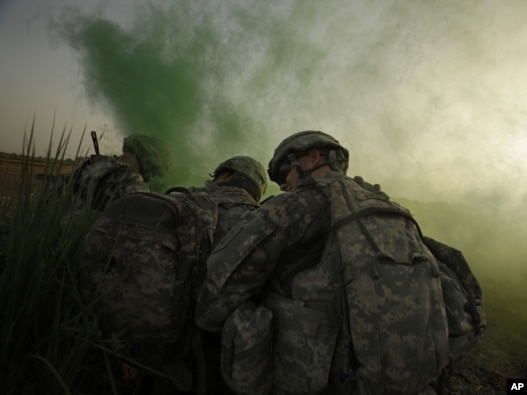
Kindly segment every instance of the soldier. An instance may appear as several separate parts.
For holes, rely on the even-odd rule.
[[[261,164],[248,156],[237,156],[226,160],[218,165],[212,174],[213,180],[205,182],[205,188],[188,188],[193,194],[204,190],[214,200],[218,203],[218,218],[213,235],[212,250],[223,238],[240,220],[245,213],[252,211],[258,207],[254,202],[259,202],[265,192],[267,183],[265,170]],[[206,385],[202,383],[202,387],[206,387],[207,394],[223,395],[232,394],[226,386],[221,376],[220,369],[221,340],[219,334],[207,331],[201,331],[202,346],[205,353]],[[252,201],[247,195],[251,195]],[[205,262],[202,263],[205,268]]]
[[[210,197],[218,202],[218,220],[214,231],[213,242],[214,247],[239,220],[244,213],[251,210],[258,205],[254,202],[259,202],[262,196],[265,192],[267,183],[265,170],[260,163],[249,156],[236,156],[226,160],[218,165],[212,174],[212,180],[205,181],[205,186],[201,188],[193,187],[186,189],[191,193],[207,193]],[[184,188],[175,187],[168,190],[168,193],[186,190]],[[247,194],[252,198],[250,199]]]
[[[162,375],[143,374],[140,383],[143,393],[174,393],[217,394],[230,393],[224,386],[219,370],[219,338],[213,334],[200,335],[194,323],[194,312],[198,291],[204,276],[206,259],[212,248],[239,220],[244,213],[255,209],[266,188],[266,171],[259,162],[248,156],[235,156],[219,164],[203,188],[191,188],[175,187],[162,194],[138,192],[110,203],[103,214],[95,221],[86,238],[80,264],[81,273],[79,282],[84,301],[94,304],[94,309],[99,321],[99,326],[106,339],[117,337],[128,347],[120,352],[131,358],[159,371]],[[135,380],[129,380],[129,385],[137,385]]]
[[[78,205],[82,206],[90,201],[92,208],[100,211],[111,201],[133,192],[142,192],[149,191],[148,182],[155,176],[161,176],[168,171],[172,163],[172,155],[155,136],[134,134],[125,138],[123,142],[122,155],[118,157],[114,156],[93,155],[86,161],[72,174],[71,179],[74,183],[73,192],[80,201]]]
[[[48,200],[51,207],[62,212],[64,219],[64,226],[69,221],[75,222],[81,214],[84,207],[88,207],[96,214],[101,211],[112,201],[134,192],[146,192],[150,190],[147,183],[155,176],[161,176],[168,171],[172,163],[172,155],[155,136],[134,134],[125,138],[123,142],[123,153],[119,156],[107,156],[99,154],[95,132],[92,133],[97,154],[92,155],[70,174],[60,177],[59,181],[49,185]]]
[[[198,301],[196,316],[198,326],[209,331],[222,331],[222,371],[224,379],[237,394],[381,394],[385,393],[418,394],[434,393],[430,384],[435,382],[449,363],[448,329],[438,264],[423,242],[417,225],[407,210],[390,200],[378,187],[346,177],[349,153],[334,137],[319,131],[303,131],[286,138],[277,148],[269,164],[268,175],[287,193],[277,196],[246,216],[218,245],[207,261],[207,273]]]
[[[122,154],[119,159],[132,166],[142,177],[147,184],[153,177],[158,177],[162,176],[169,170],[172,165],[173,159],[170,153],[159,139],[151,135],[144,135],[134,134],[125,138],[123,142]]]

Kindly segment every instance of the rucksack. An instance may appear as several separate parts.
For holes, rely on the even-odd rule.
[[[421,239],[433,254],[439,265],[443,294],[448,322],[449,334],[450,360],[455,362],[467,354],[482,336],[486,327],[485,312],[482,303],[482,292],[478,281],[461,251],[424,235]]]
[[[282,256],[283,264],[276,267],[271,279],[272,284],[260,296],[260,311],[243,305],[236,309],[226,321],[222,331],[222,371],[227,382],[241,394],[268,393],[271,385],[277,392],[296,394],[326,393],[328,387],[340,394],[406,394],[431,393],[441,385],[451,363],[467,352],[483,332],[484,318],[480,312],[481,291],[466,261],[452,248],[423,237],[418,225],[408,210],[390,200],[385,194],[366,190],[350,179],[336,176],[317,180],[316,186],[330,201],[331,225]],[[245,225],[249,229],[263,228],[258,216]],[[272,332],[272,346],[268,345],[267,336]]]
[[[143,192],[132,193],[111,203],[97,218],[87,234],[83,251],[79,284],[83,298],[93,309],[104,343],[110,341],[113,351],[133,364],[147,365],[154,379],[169,379],[176,388],[184,392],[204,393],[208,378],[219,374],[219,367],[205,368],[205,356],[200,334],[194,324],[194,313],[199,289],[205,275],[205,262],[213,247],[245,212],[258,208],[258,203],[243,189],[232,186],[221,186],[207,181],[204,188],[175,187],[162,194]]]
[[[99,325],[105,336],[116,337],[138,344],[169,344],[188,340],[189,326],[193,325],[192,312],[197,296],[197,284],[201,283],[205,271],[204,262],[210,251],[218,210],[216,203],[203,193],[173,195],[142,192],[128,195],[111,203],[91,227],[86,237],[80,265],[80,287],[84,300],[91,305],[99,318]]]
[[[459,251],[422,235],[418,225],[408,210],[395,203],[363,190],[351,187],[349,183],[338,181],[330,184],[333,225],[331,230],[336,233],[343,271],[342,280],[345,285],[346,323],[349,331],[352,348],[351,364],[354,370],[357,393],[416,393],[437,382],[452,362],[466,354],[483,332],[485,322],[481,301],[481,289],[467,263]]]
[[[88,203],[94,210],[102,210],[112,201],[134,192],[148,192],[149,188],[138,171],[128,164],[119,160],[117,157],[98,155],[91,155],[88,159],[67,178],[66,182],[73,184],[72,190],[75,197],[78,201],[76,205],[83,206]]]

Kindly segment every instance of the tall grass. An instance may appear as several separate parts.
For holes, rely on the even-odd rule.
[[[24,160],[18,194],[15,200],[5,200],[0,209],[0,222],[3,226],[5,242],[1,245],[0,288],[0,394],[76,394],[103,393],[98,384],[102,372],[107,372],[107,356],[94,345],[98,335],[95,320],[82,302],[77,287],[77,265],[81,243],[91,221],[91,210],[85,209],[71,216],[68,209],[72,196],[72,188],[67,184],[60,195],[51,196],[50,191],[54,190],[53,178],[47,176],[41,181],[35,181],[33,166],[35,160],[33,123],[29,136],[24,139]],[[50,176],[58,172],[64,157],[70,135],[64,130],[52,155],[52,136],[48,150],[45,173]],[[0,197],[3,192],[0,184]]]

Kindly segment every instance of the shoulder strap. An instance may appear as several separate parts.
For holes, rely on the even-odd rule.
[[[341,218],[333,223],[331,227],[330,232],[336,230],[342,226],[346,225],[355,221],[359,221],[359,226],[361,226],[361,230],[365,231],[361,225],[362,223],[360,220],[365,217],[376,215],[397,215],[402,216],[412,221],[416,226],[419,232],[422,236],[422,233],[418,224],[414,218],[409,214],[405,212],[392,207],[393,208],[383,207],[369,207],[356,212],[354,212],[348,215]],[[352,206],[350,206],[350,210],[354,210]],[[349,195],[346,197],[349,198]]]
[[[341,190],[349,210],[350,214],[344,216],[336,220],[332,225],[330,229],[330,232],[336,231],[341,227],[356,221],[361,231],[375,251],[379,253],[380,249],[374,239],[361,220],[366,217],[371,216],[375,216],[394,215],[401,216],[413,222],[421,236],[423,235],[417,222],[412,215],[407,212],[397,208],[396,206],[391,205],[387,207],[367,207],[357,211],[352,203],[352,199],[345,183],[343,180],[336,180],[341,186]]]

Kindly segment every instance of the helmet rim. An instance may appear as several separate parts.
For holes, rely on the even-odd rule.
[[[214,177],[221,171],[228,170],[237,172],[243,175],[249,179],[259,191],[259,197],[255,200],[264,195],[267,188],[267,178],[265,169],[261,163],[252,157],[243,155],[231,157],[219,164],[214,171]]]
[[[347,170],[349,158],[349,151],[341,145],[339,141],[332,136],[324,132],[316,130],[307,130],[295,133],[283,140],[277,147],[274,152],[273,156],[270,161],[267,170],[269,178],[274,182],[279,183],[279,169],[285,161],[289,161],[288,157],[291,153],[300,152],[304,152],[312,148],[336,150],[342,152],[344,164],[344,172]]]

